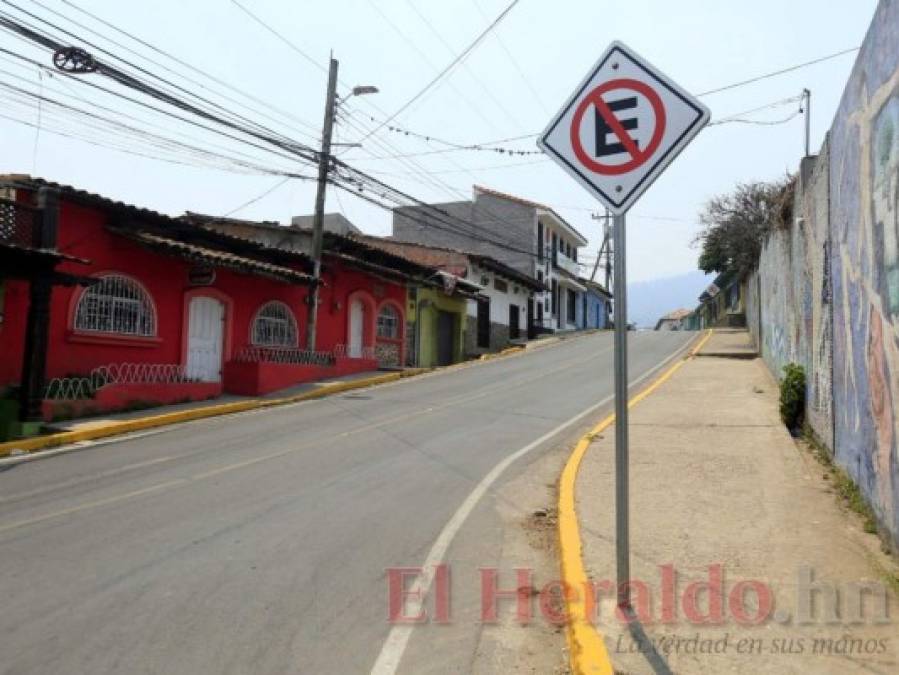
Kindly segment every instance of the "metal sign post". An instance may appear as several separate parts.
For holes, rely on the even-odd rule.
[[[537,145],[573,178],[602,202],[614,216],[614,355],[616,435],[616,555],[619,607],[630,609],[629,531],[627,313],[625,215],[629,209],[705,125],[710,117],[709,110],[671,80],[620,42],[613,42],[538,138]]]
[[[622,214],[614,217],[613,233],[614,251],[614,374],[615,396],[615,476],[616,556],[618,603],[620,608],[630,608],[629,535],[629,476],[628,415],[627,311],[625,223],[626,216]]]

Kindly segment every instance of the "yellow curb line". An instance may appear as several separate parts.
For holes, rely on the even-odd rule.
[[[0,443],[0,458],[8,456],[14,449],[28,453],[78,442],[92,440],[206,418],[289,404],[316,399],[341,392],[383,384],[431,372],[450,372],[476,365],[483,360],[477,359],[436,368],[417,368],[356,380],[324,385],[317,389],[292,396],[274,399],[255,399],[157,415],[131,420],[116,422],[88,429],[71,431]],[[490,355],[490,360],[517,355],[524,352],[524,347],[511,347]]]
[[[560,477],[558,509],[558,519],[561,573],[564,587],[570,590],[565,595],[567,622],[566,633],[571,671],[576,675],[614,675],[614,670],[600,632],[591,622],[587,614],[587,595],[585,591],[588,581],[582,558],[582,545],[575,506],[575,482],[581,462],[592,441],[615,422],[613,414],[606,417],[580,439],[569,458]],[[632,407],[644,399],[666,381],[690,358],[695,356],[713,334],[710,329],[687,357],[675,363],[647,387],[629,400],[628,407]]]
[[[283,405],[321,398],[329,395],[386,383],[421,374],[430,370],[422,368],[374,376],[362,379],[326,384],[316,389],[291,396],[272,399],[255,399],[155,415],[132,420],[113,422],[103,426],[57,433],[43,436],[0,443],[0,457],[8,456],[13,450],[32,452],[77,442],[98,439],[153,428],[211,417]]]

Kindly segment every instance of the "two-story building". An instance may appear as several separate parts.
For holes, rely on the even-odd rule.
[[[403,241],[393,238],[383,238],[364,235],[353,235],[367,243],[424,265],[442,270],[475,286],[478,290],[477,297],[468,300],[464,329],[464,354],[468,357],[501,350],[513,341],[526,339],[527,335],[527,307],[533,300],[533,294],[544,291],[544,286],[534,278],[488,256],[448,248]]]
[[[488,256],[534,279],[545,289],[537,292],[527,305],[526,320],[529,334],[578,328],[577,316],[582,305],[581,296],[586,290],[579,280],[578,249],[587,245],[587,239],[553,209],[547,205],[475,185],[472,200],[394,209],[393,236],[400,240],[463,250]]]

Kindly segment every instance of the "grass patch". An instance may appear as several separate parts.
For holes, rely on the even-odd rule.
[[[825,476],[833,485],[835,492],[846,507],[860,516],[863,522],[863,530],[867,533],[878,534],[877,522],[874,512],[864,498],[859,487],[845,471],[834,463],[830,452],[815,436],[811,429],[805,424],[802,435],[804,441],[820,464],[825,467],[827,472]]]

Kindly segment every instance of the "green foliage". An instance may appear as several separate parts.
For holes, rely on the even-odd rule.
[[[860,489],[845,470],[835,465],[830,453],[818,440],[810,428],[806,425],[803,432],[804,439],[816,458],[826,470],[825,479],[830,480],[837,496],[846,507],[860,516],[862,520],[862,528],[867,533],[876,534],[878,531],[876,518],[872,509],[863,496]],[[890,583],[896,583],[899,579],[893,579]]]
[[[778,181],[768,182],[759,181],[738,184],[732,193],[714,197],[708,201],[699,216],[703,228],[693,242],[701,248],[698,267],[707,273],[718,273],[731,271],[741,274],[753,268],[757,263],[765,236],[775,227],[782,223],[785,201],[792,201],[792,178],[788,176]]]
[[[801,429],[804,417],[806,382],[805,369],[800,365],[792,363],[783,367],[784,376],[780,384],[780,416],[782,421],[791,431],[795,432]]]

